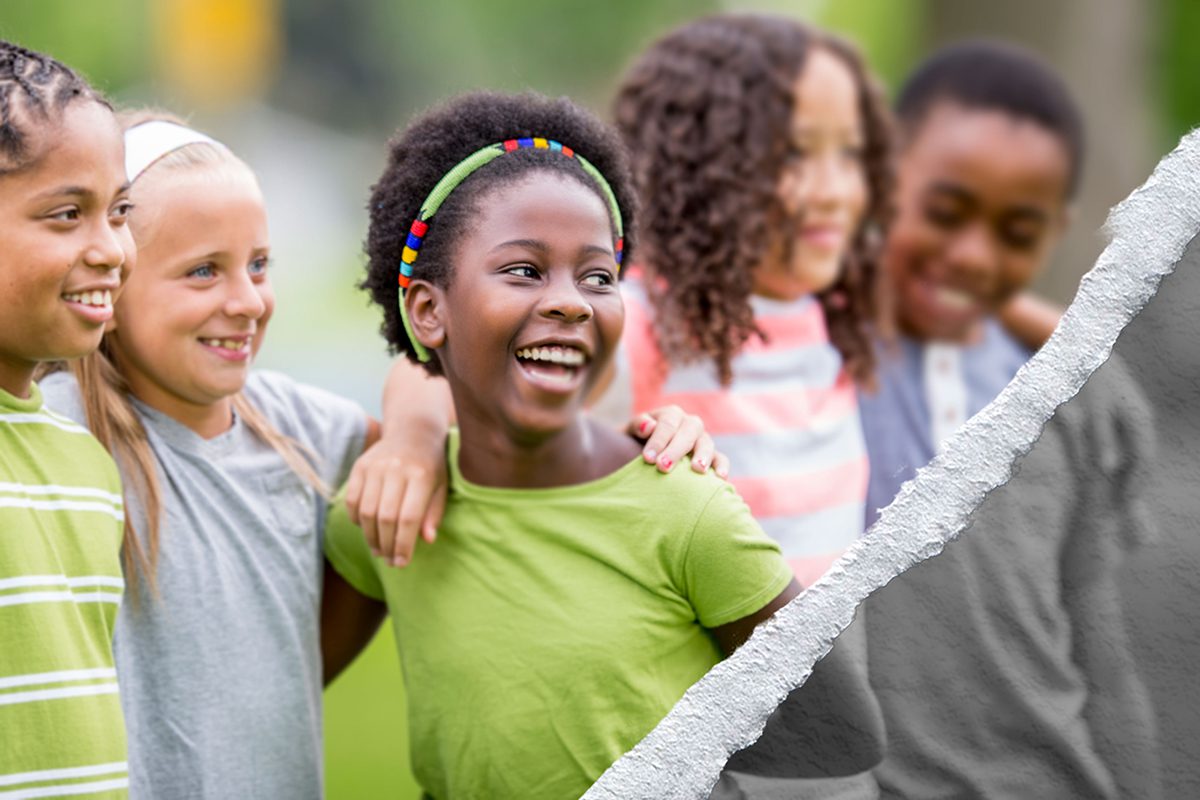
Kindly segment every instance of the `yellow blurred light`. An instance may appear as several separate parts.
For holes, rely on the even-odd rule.
[[[160,75],[192,107],[223,107],[261,95],[273,79],[282,51],[280,0],[154,0],[150,4],[157,62]]]

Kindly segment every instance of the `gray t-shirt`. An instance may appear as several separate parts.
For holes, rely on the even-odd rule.
[[[154,598],[140,581],[132,581],[114,633],[116,662],[129,734],[131,797],[158,800],[186,798],[320,798],[323,792],[319,618],[323,570],[324,500],[237,418],[229,431],[207,441],[172,419],[135,401],[158,465],[163,510],[157,571],[158,597]],[[245,396],[276,428],[319,455],[318,473],[332,488],[343,482],[364,444],[366,414],[357,404],[274,373],[254,372],[246,385]],[[69,375],[57,373],[41,383],[48,406],[84,423],[77,385]],[[142,537],[148,528],[140,504],[132,495],[125,506]]]
[[[992,492],[974,514],[970,528],[936,557],[915,566],[872,595],[863,606],[868,634],[869,674],[887,723],[888,755],[875,772],[885,798],[1156,798],[1153,717],[1122,622],[1118,569],[1130,551],[1154,538],[1144,492],[1153,455],[1154,431],[1146,401],[1115,355],[1093,375],[1080,393],[1057,411],[1008,483]],[[933,454],[929,406],[935,403],[922,392],[925,347],[903,339],[897,356],[881,363],[879,394],[863,396],[862,415],[871,462],[871,502],[867,522]],[[969,415],[975,413],[999,391],[1020,366],[1018,347],[992,327],[982,345],[961,352]]]

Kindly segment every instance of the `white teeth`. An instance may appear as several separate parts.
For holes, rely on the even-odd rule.
[[[963,292],[942,287],[936,290],[935,295],[938,301],[943,304],[956,309],[964,310],[970,308],[973,304],[972,298],[967,294]]]
[[[82,292],[66,293],[62,296],[67,301],[95,307],[110,307],[112,304],[112,295],[110,290],[94,290],[87,292]]]
[[[554,363],[569,366],[580,366],[584,364],[586,358],[583,352],[571,347],[549,346],[551,347],[541,347],[525,348],[517,352],[517,356],[524,359]]]

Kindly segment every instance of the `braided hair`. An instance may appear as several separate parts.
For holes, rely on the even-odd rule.
[[[0,176],[28,167],[35,159],[37,141],[32,134],[35,128],[57,122],[68,105],[79,99],[91,99],[109,107],[107,101],[73,70],[55,59],[4,40],[0,40]]]

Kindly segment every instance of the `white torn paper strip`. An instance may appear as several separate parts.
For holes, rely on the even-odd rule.
[[[1200,132],[1187,134],[1178,147],[1161,161],[1147,181],[1113,210],[1105,226],[1110,240],[1093,269],[1082,278],[1077,295],[1052,338],[1017,374],[1005,391],[950,438],[944,450],[904,486],[873,527],[819,581],[759,628],[746,644],[695,684],[651,733],[607,770],[584,796],[584,800],[655,800],[707,798],[729,756],[758,739],[769,715],[793,688],[803,683],[839,633],[852,621],[857,606],[872,592],[912,566],[935,555],[960,534],[986,494],[1010,479],[1013,463],[1030,449],[1057,408],[1074,396],[1109,355],[1120,332],[1149,301],[1200,229]]]

